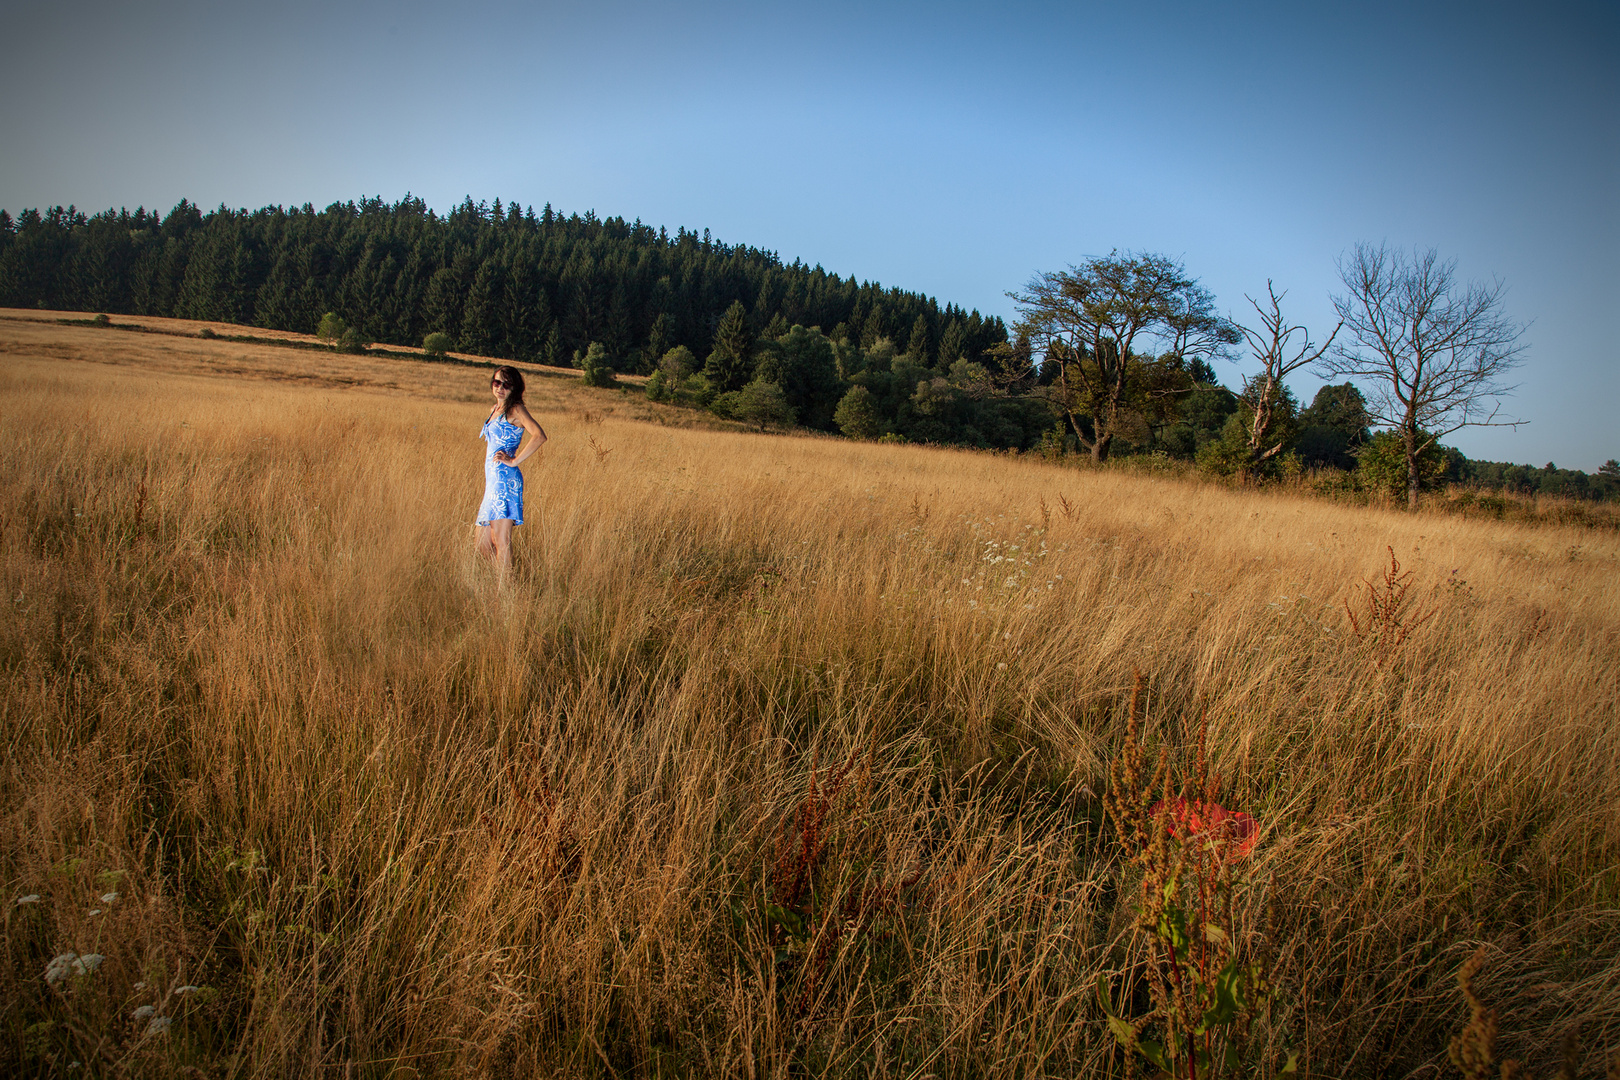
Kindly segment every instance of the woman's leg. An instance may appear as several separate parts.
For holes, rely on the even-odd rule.
[[[494,558],[498,568],[503,575],[511,568],[511,539],[514,522],[510,519],[499,519],[491,522],[489,533],[494,551]]]
[[[476,529],[476,546],[480,554],[493,559],[498,554],[492,538],[492,526],[478,525]]]

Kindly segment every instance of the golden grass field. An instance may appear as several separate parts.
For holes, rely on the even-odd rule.
[[[1262,838],[1239,872],[1233,931],[1273,984],[1247,1041],[1253,1074],[1274,1076],[1291,1050],[1310,1076],[1454,1076],[1445,1047],[1469,1018],[1453,973],[1483,944],[1479,993],[1501,1012],[1502,1048],[1550,1077],[1566,1032],[1578,1029],[1581,1075],[1602,1075],[1620,1028],[1620,533],[1395,511],[963,451],[682,428],[679,413],[563,377],[532,376],[528,401],[551,439],[530,462],[513,578],[503,590],[473,551],[471,519],[481,493],[485,369],[0,318],[0,732],[0,870],[5,908],[0,1071],[15,1075],[1104,1077],[1125,1071],[1093,993],[1098,972],[1127,986],[1143,960],[1128,877],[1101,810],[1135,672],[1148,687],[1147,737],[1182,765],[1204,709],[1221,802],[1258,818]],[[1357,640],[1347,615],[1390,558],[1414,574],[1407,639]],[[62,953],[104,955],[99,968],[48,983],[42,973]],[[780,915],[793,891],[805,918]]]

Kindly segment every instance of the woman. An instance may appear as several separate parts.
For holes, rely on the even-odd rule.
[[[512,366],[500,366],[492,376],[491,387],[495,403],[479,434],[487,443],[485,463],[485,491],[477,516],[477,547],[483,554],[494,559],[503,576],[511,564],[510,544],[513,526],[522,523],[523,476],[517,467],[546,441],[547,436],[523,403],[524,381],[520,372]],[[524,442],[525,433],[533,437]]]

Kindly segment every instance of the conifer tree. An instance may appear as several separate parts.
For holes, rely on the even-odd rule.
[[[753,367],[754,334],[749,326],[745,309],[740,301],[733,301],[716,328],[713,348],[705,365],[704,374],[719,392],[738,390],[749,381]]]
[[[930,353],[930,337],[926,318],[922,314],[918,314],[913,324],[907,346],[906,353],[913,357],[917,362],[927,365]]]
[[[478,355],[493,355],[498,331],[495,297],[501,286],[497,279],[498,269],[494,259],[487,259],[479,266],[464,304],[459,340],[464,350]]]
[[[859,345],[863,349],[871,348],[879,339],[887,336],[886,322],[880,307],[874,305],[869,311],[862,323]]]
[[[939,366],[945,368],[958,359],[963,358],[966,340],[966,332],[960,320],[952,318],[948,323],[941,339],[939,354]]]

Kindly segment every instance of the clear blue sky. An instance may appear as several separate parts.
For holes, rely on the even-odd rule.
[[[1043,271],[1122,248],[1179,256],[1235,317],[1271,278],[1288,291],[1288,313],[1320,333],[1330,329],[1336,258],[1357,240],[1437,248],[1468,278],[1505,280],[1509,314],[1530,325],[1519,390],[1506,404],[1528,427],[1460,433],[1451,440],[1472,457],[1591,469],[1620,453],[1620,357],[1608,325],[1620,308],[1620,4],[1598,3],[907,3],[508,4],[100,2],[0,7],[9,44],[0,79],[0,206],[170,207],[181,198],[242,208],[414,193],[441,210],[469,195],[711,230],[716,237],[1010,317],[1006,293]],[[1243,365],[1221,371],[1236,386]]]

